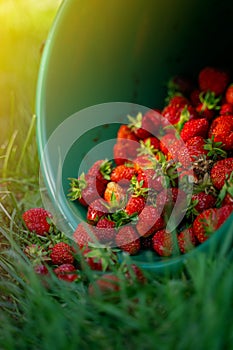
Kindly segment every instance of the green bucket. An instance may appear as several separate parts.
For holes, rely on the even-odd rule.
[[[36,105],[37,123],[37,139],[39,152],[41,159],[41,192],[46,205],[53,213],[59,226],[68,235],[72,235],[79,222],[85,218],[85,210],[67,198],[69,177],[76,177],[84,156],[94,148],[95,152],[90,159],[104,158],[98,145],[104,144],[104,151],[109,152],[108,139],[114,139],[120,121],[124,122],[123,115],[129,112],[131,108],[161,108],[164,101],[166,83],[170,77],[179,74],[187,74],[195,76],[200,69],[207,65],[228,68],[232,66],[233,54],[231,49],[233,34],[233,4],[231,0],[220,3],[216,1],[152,0],[97,0],[67,0],[62,3],[49,34],[44,50],[38,80]],[[188,257],[202,251],[206,252],[217,247],[222,239],[224,232],[232,227],[232,215],[223,226],[207,241],[189,253],[178,257],[163,259],[154,254],[148,255],[142,253],[132,258],[143,267],[160,273],[179,270]]]

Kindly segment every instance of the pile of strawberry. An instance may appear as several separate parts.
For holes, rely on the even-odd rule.
[[[139,113],[133,117],[128,115],[128,123],[120,125],[113,149],[113,160],[101,159],[95,162],[88,172],[70,180],[70,199],[78,202],[87,208],[86,221],[80,223],[74,233],[73,239],[82,250],[88,249],[88,245],[99,243],[107,247],[116,247],[131,255],[136,255],[142,250],[151,250],[160,256],[169,256],[186,253],[208,239],[225,221],[233,210],[233,87],[230,83],[231,78],[228,72],[214,67],[204,67],[193,82],[181,77],[172,78],[170,82],[165,107],[160,111],[155,109],[143,114]],[[174,225],[170,231],[167,225],[172,214]]]
[[[101,292],[118,291],[120,284],[125,279],[126,285],[132,285],[135,281],[142,284],[146,282],[146,278],[143,272],[137,265],[119,262],[115,251],[104,247],[90,247],[80,250],[76,243],[68,238],[65,234],[57,230],[52,221],[52,214],[43,208],[37,207],[26,210],[23,214],[22,218],[26,229],[25,234],[27,233],[23,248],[25,255],[32,265],[36,274],[40,276],[45,286],[48,287],[52,276],[67,282],[88,282],[88,289],[91,295],[95,293],[97,287]],[[93,283],[87,280],[87,269],[95,271],[102,271],[101,277],[97,276]],[[116,273],[118,270],[120,272],[121,280]],[[114,269],[110,268],[114,265]]]

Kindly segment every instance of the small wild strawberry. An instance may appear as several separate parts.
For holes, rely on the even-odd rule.
[[[52,262],[55,265],[60,265],[68,263],[69,264],[73,264],[74,260],[74,248],[72,247],[68,244],[64,242],[57,242],[52,248],[50,255]]]
[[[119,292],[120,288],[120,279],[115,274],[111,273],[106,273],[102,275],[93,282],[91,283],[90,284],[88,288],[88,292],[90,296],[97,296],[100,294],[107,294],[117,292]]]
[[[51,225],[48,221],[48,219],[52,218],[52,214],[43,208],[31,208],[23,213],[22,217],[26,226],[28,230],[42,236],[46,235],[46,233],[50,233],[49,232]]]
[[[124,273],[126,278],[130,285],[131,284],[135,283],[145,284],[147,281],[147,279],[143,271],[140,267],[133,263],[134,264],[127,265],[125,268],[125,273]]]
[[[76,280],[80,278],[80,277],[76,269],[75,269],[74,265],[67,263],[65,264],[63,264],[54,269],[54,272],[59,279],[69,282],[73,282]]]

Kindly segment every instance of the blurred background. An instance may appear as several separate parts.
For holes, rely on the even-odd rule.
[[[0,0],[0,45],[1,49],[0,62],[0,141],[1,153],[4,153],[4,148],[6,148],[12,135],[15,134],[15,141],[21,143],[25,137],[25,133],[29,126],[32,116],[35,111],[35,97],[38,72],[43,46],[57,11],[62,1],[60,0]]]

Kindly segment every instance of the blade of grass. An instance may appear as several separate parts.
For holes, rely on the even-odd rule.
[[[22,149],[21,154],[19,160],[17,164],[16,171],[17,175],[19,173],[20,167],[24,158],[27,148],[33,135],[33,132],[36,120],[36,116],[34,115],[33,114],[32,118],[27,135],[24,143]]]
[[[4,161],[3,166],[2,173],[2,177],[5,178],[7,177],[8,169],[9,160],[12,154],[12,150],[18,133],[18,130],[15,130],[10,139],[8,144]]]

